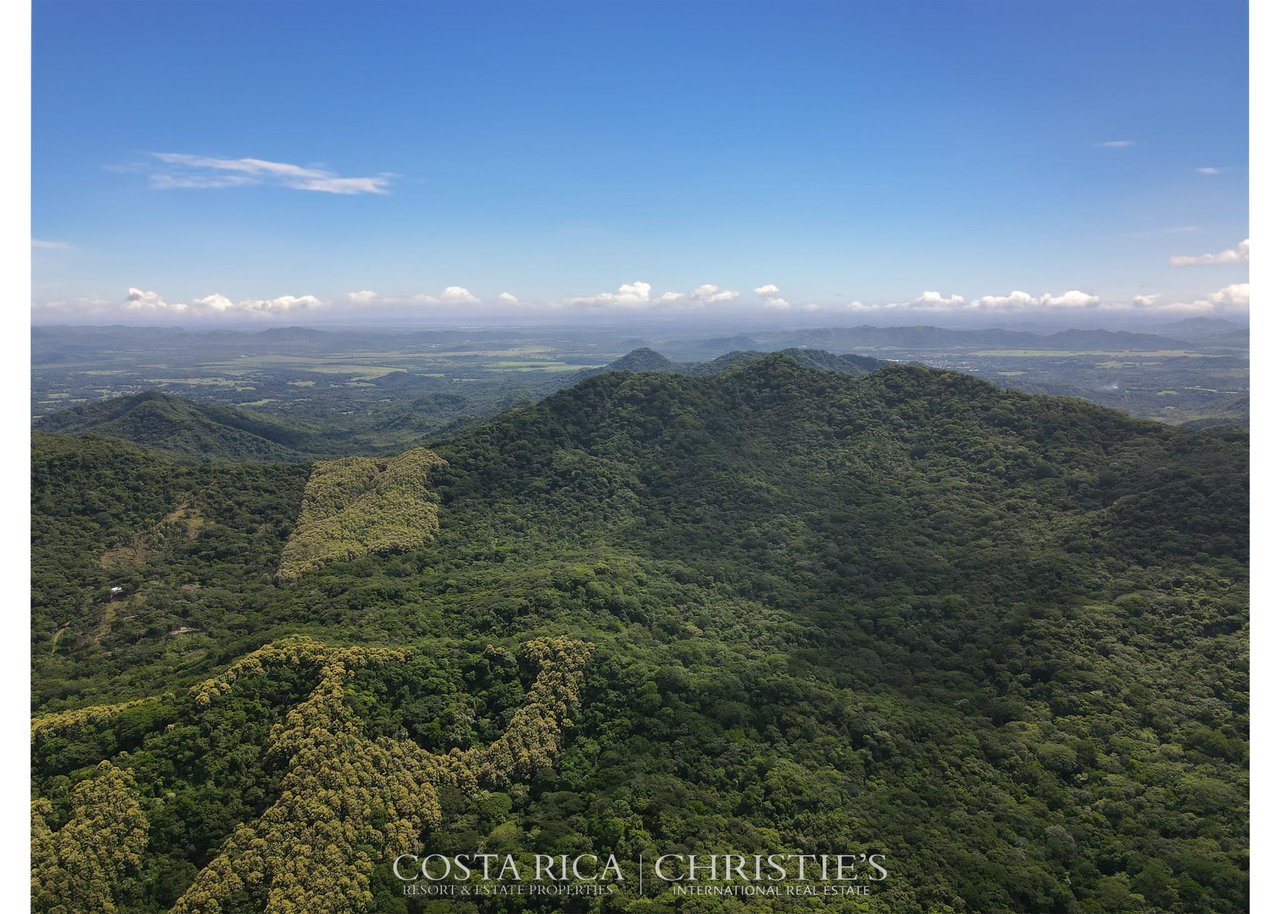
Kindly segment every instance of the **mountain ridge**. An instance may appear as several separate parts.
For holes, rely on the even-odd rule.
[[[42,416],[32,426],[46,432],[118,438],[184,457],[294,461],[330,457],[346,449],[307,426],[297,425],[256,413],[246,407],[196,400],[150,390],[83,404]],[[641,347],[598,369],[578,370],[568,380],[568,386],[603,373],[658,371],[692,374],[714,374],[736,363],[761,358],[762,353],[732,352],[705,363],[676,363],[649,348]],[[785,353],[812,367],[859,374],[886,364],[869,358],[798,349]],[[412,413],[393,418],[392,423],[412,425]],[[547,391],[566,387],[564,380],[557,380],[546,387]],[[471,419],[459,426],[473,425],[477,420]],[[411,383],[408,377],[398,383]]]
[[[244,458],[266,460],[295,460],[313,437],[308,432],[240,407],[192,400],[150,390],[136,394],[103,400],[70,408],[38,419],[33,426],[43,431],[119,438],[187,457]]]

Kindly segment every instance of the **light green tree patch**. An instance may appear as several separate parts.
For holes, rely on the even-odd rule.
[[[278,574],[282,580],[291,580],[330,561],[413,547],[432,539],[438,529],[437,505],[427,481],[432,467],[445,464],[438,455],[424,448],[416,448],[389,460],[353,456],[316,464],[304,489],[297,525],[282,551]]]

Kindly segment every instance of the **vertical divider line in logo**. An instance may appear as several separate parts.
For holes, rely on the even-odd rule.
[[[639,855],[639,893],[638,891],[639,896],[643,897],[644,891],[643,893],[644,865],[643,855],[642,851]]]

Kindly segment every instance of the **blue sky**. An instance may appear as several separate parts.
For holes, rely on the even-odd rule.
[[[120,317],[209,321],[249,314],[280,318],[468,313],[802,313],[857,317],[1060,312],[1242,313],[1248,307],[1247,4],[1233,0],[968,2],[387,2],[180,2],[35,0],[33,57],[33,313],[42,320]]]

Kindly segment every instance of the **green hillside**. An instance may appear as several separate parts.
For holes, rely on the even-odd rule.
[[[317,688],[318,660],[254,666],[212,711],[193,707],[187,692],[259,647],[304,635],[331,650],[404,651],[405,662],[359,664],[325,701],[357,761],[359,738],[436,755],[491,747],[539,692],[538,677],[578,663],[527,660],[550,637],[592,647],[573,700],[557,698],[573,728],[534,764],[468,789],[438,785],[439,815],[413,819],[432,853],[615,853],[623,860],[669,852],[884,852],[891,876],[868,897],[817,902],[637,896],[634,881],[606,899],[405,899],[379,856],[353,846],[333,892],[289,897],[299,911],[673,911],[1074,912],[1233,912],[1248,909],[1248,441],[1144,422],[1081,401],[1019,394],[963,375],[899,364],[860,374],[814,368],[779,353],[734,362],[715,374],[607,373],[431,445],[445,463],[429,469],[439,531],[384,555],[337,557],[282,585],[274,573],[298,522],[308,465],[187,463],[115,441],[36,436],[34,699],[42,721],[32,760],[44,827],[73,844],[96,804],[115,796],[122,853],[94,879],[123,911],[160,911],[198,895],[208,911],[264,911],[278,875],[256,885],[224,885],[217,861],[236,851],[236,827],[270,834],[284,785],[333,780],[323,753],[311,767],[272,751],[273,727]],[[133,564],[103,566],[103,551],[137,543]],[[133,701],[133,706],[65,718],[72,709]],[[126,567],[123,597],[107,593]]]
[[[279,576],[287,581],[333,560],[408,548],[429,541],[438,528],[435,500],[427,483],[431,468],[441,464],[440,457],[420,447],[388,461],[354,457],[316,463],[305,488],[296,528],[282,551]]]
[[[152,391],[135,395],[108,399],[57,412],[36,421],[36,427],[43,431],[73,434],[91,434],[122,439],[182,456],[264,460],[295,460],[306,450],[311,437],[305,432],[279,421],[258,415],[247,409],[211,403],[200,403]]]

